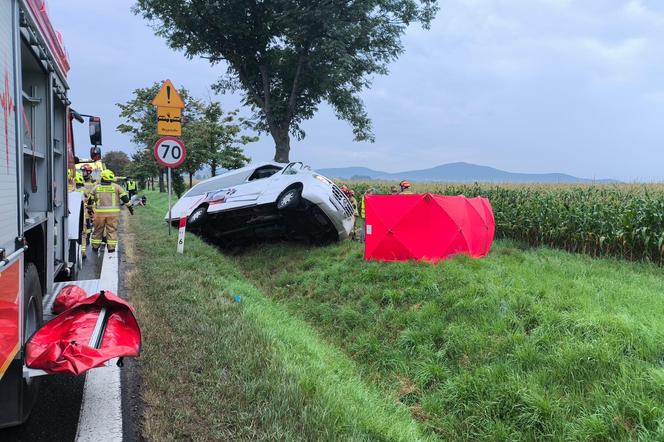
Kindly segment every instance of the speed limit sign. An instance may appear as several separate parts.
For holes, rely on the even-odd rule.
[[[154,155],[158,163],[167,168],[175,168],[180,166],[184,161],[186,156],[186,152],[184,144],[179,138],[168,136],[167,137],[163,137],[158,140],[154,147]]]

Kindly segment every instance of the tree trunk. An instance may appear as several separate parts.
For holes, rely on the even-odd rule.
[[[274,161],[281,163],[286,163],[290,162],[289,158],[290,146],[290,138],[288,130],[288,126],[284,129],[280,127],[271,131],[271,134],[275,142],[275,152]]]
[[[160,169],[159,174],[159,192],[162,192],[160,193],[166,192],[165,180],[164,179],[164,170],[162,169]]]
[[[192,180],[193,174],[191,173],[189,173],[189,188],[193,187],[192,186]]]

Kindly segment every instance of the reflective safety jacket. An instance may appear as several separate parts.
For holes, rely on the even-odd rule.
[[[88,180],[90,181],[86,180],[84,183],[85,191],[88,196],[91,194],[94,188],[97,184],[97,182],[93,179]]]
[[[121,205],[129,203],[129,199],[127,193],[116,183],[103,181],[94,187],[88,198],[88,207],[96,205],[95,213],[102,215],[106,214],[117,215],[120,211]]]
[[[77,184],[75,188],[75,190],[81,193],[82,195],[82,201],[87,202],[89,199],[89,192],[87,188],[85,186]]]
[[[357,217],[359,216],[358,208],[358,204],[356,198],[352,196],[349,199],[353,208],[354,212],[354,216]]]
[[[136,190],[136,182],[132,180],[130,180],[126,182],[126,189],[129,191]]]

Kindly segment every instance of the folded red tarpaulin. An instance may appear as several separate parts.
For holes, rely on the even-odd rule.
[[[87,292],[82,288],[73,284],[69,284],[61,289],[56,296],[52,308],[52,313],[58,314],[63,312],[79,303],[87,298]]]
[[[438,261],[456,254],[467,254],[473,257],[482,257],[488,254],[495,232],[495,221],[489,200],[481,197],[469,198],[462,196],[446,196],[429,194],[419,195],[368,195],[365,200],[366,208],[366,223],[365,260],[373,259],[389,261],[418,260]]]
[[[132,308],[127,302],[109,292],[103,291],[84,300],[47,323],[31,337],[26,346],[26,365],[31,368],[44,370],[49,373],[68,373],[74,375],[79,375],[92,368],[101,366],[110,359],[117,357],[134,357],[140,355],[141,333]],[[103,324],[103,334],[97,349],[89,344],[102,309],[106,309],[106,319]]]

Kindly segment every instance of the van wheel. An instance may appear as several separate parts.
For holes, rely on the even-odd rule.
[[[194,210],[187,220],[187,224],[192,227],[200,226],[207,218],[207,206],[201,206]]]
[[[301,197],[300,193],[300,189],[296,188],[292,188],[285,191],[281,194],[277,200],[276,204],[278,210],[286,210],[295,209],[299,205]]]
[[[42,301],[42,292],[38,272],[36,266],[32,263],[27,263],[24,274],[24,291],[23,300],[25,308],[25,314],[23,319],[24,339],[24,345],[35,332],[41,328],[43,322]],[[21,379],[21,386],[23,401],[23,421],[27,420],[38,396],[40,377],[28,379]]]

